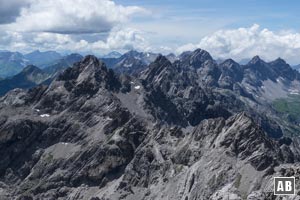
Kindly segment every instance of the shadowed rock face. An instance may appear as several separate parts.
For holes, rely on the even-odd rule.
[[[243,84],[249,67],[240,66],[232,60],[226,60],[221,65],[216,64],[208,53],[202,49],[182,54],[181,59],[172,63],[165,56],[159,56],[137,78],[126,75],[118,76],[94,56],[88,56],[63,72],[48,86],[39,86],[28,91],[13,90],[0,99],[0,199],[124,199],[172,199],[176,200],[201,199],[223,199],[229,196],[236,199],[276,199],[272,190],[272,177],[281,174],[299,176],[297,169],[300,158],[299,138],[283,137],[284,132],[274,119],[258,108],[266,105],[248,94]],[[262,64],[266,67],[277,64]]]

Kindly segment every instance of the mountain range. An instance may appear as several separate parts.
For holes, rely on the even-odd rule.
[[[299,71],[300,71],[300,64],[293,67],[293,68]]]
[[[46,84],[40,84],[28,90],[18,89],[11,90],[0,99],[0,199],[60,199],[115,200],[119,199],[172,200],[218,199],[280,200],[281,196],[275,196],[273,190],[273,177],[284,176],[296,176],[296,194],[285,199],[297,199],[300,194],[299,182],[300,178],[299,166],[300,158],[300,115],[297,115],[300,95],[300,73],[280,58],[268,63],[256,56],[243,66],[231,59],[216,62],[208,52],[201,49],[185,52],[178,56],[154,54],[131,51],[119,57],[99,59],[93,55],[86,56],[71,66],[59,72]],[[42,78],[45,71],[29,65],[23,72],[29,72],[26,79],[40,83]]]
[[[120,56],[116,57],[105,57],[100,59],[110,68],[114,69],[115,72],[121,74],[125,74],[136,75],[145,69],[150,63],[154,61],[159,54],[155,53],[147,52],[140,52],[133,50],[130,51]],[[171,62],[175,61],[177,58],[174,54],[170,54],[166,56]]]
[[[46,84],[46,85],[50,84],[53,79],[60,73],[65,69],[71,66],[76,62],[80,61],[82,58],[82,56],[78,54],[70,54],[70,55],[62,57],[58,60],[57,60],[48,65],[45,65],[43,69],[41,69],[33,65],[28,65],[27,67],[23,68],[21,72],[11,77],[10,77],[0,80],[0,96],[1,96],[5,94],[9,91],[16,88],[27,89],[31,88],[40,84]]]
[[[2,51],[0,51],[0,77],[2,78],[6,78],[11,77],[21,72],[25,67],[29,65],[33,65],[38,67],[41,69],[54,65],[59,62],[66,57],[54,51],[48,51],[42,52],[38,50],[32,52],[27,54],[23,54],[18,52]]]
[[[25,67],[29,64],[28,63],[27,61],[21,53],[15,52],[1,51],[0,54],[0,77],[4,78],[7,77],[14,75],[18,73]]]
[[[51,63],[61,59],[63,56],[60,54],[54,51],[48,51],[42,52],[38,50],[37,50],[30,53],[24,55],[24,57],[30,64],[34,65],[39,66],[42,68],[45,66],[43,65],[47,65],[51,64]]]

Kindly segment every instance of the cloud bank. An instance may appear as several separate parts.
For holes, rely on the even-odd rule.
[[[259,25],[255,24],[253,26],[246,28],[230,29],[224,30],[220,30],[210,35],[205,37],[197,44],[192,43],[181,46],[177,49],[177,53],[197,48],[201,48],[206,50],[210,52],[214,58],[226,59],[227,58],[232,58],[238,61],[247,58],[251,58],[256,55],[258,55],[263,58],[270,61],[280,57],[285,59],[289,62],[293,64],[299,63],[300,61],[299,57],[300,53],[300,33],[298,33],[287,31],[282,31],[277,33],[267,29],[262,29]]]
[[[134,6],[125,6],[119,5],[110,0],[54,0],[48,1],[42,0],[11,0],[9,1],[0,1],[0,48],[15,51],[29,51],[37,49],[44,50],[70,51],[103,53],[112,50],[146,49],[146,42],[142,35],[141,31],[124,26],[132,17],[148,15],[148,11],[142,7]]]
[[[125,28],[121,29],[115,28],[111,30],[106,39],[103,40],[89,41],[83,38],[79,40],[73,36],[74,35],[43,32],[24,33],[9,31],[4,32],[0,34],[0,49],[6,49],[8,46],[10,50],[15,51],[19,51],[21,50],[27,52],[31,51],[35,49],[39,49],[43,51],[50,50],[54,50],[62,52],[67,51],[79,52],[84,53],[90,53],[101,54],[109,52],[114,50],[121,51],[127,51],[133,49],[142,51],[149,50],[149,45],[142,35],[142,32],[138,30],[130,28]]]
[[[49,1],[41,0],[26,0],[30,2],[30,5],[22,8],[20,13],[15,23],[10,24],[8,28],[19,31],[33,32],[42,32],[65,33],[69,34],[92,33],[108,32],[115,26],[126,21],[132,16],[138,14],[144,13],[147,11],[141,7],[133,6],[124,6],[115,4],[113,1],[107,0],[53,0]],[[23,5],[26,2],[23,0]],[[20,0],[18,2],[22,5]]]

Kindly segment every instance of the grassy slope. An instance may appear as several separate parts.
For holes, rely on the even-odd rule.
[[[286,114],[286,116],[292,120],[299,121],[300,119],[300,95],[291,95],[287,98],[284,98],[275,100],[273,103],[274,109],[281,113]]]
[[[300,95],[291,95],[287,98],[284,98],[278,99],[273,102],[273,107],[277,112],[282,113],[282,118],[281,118],[279,123],[284,127],[285,131],[288,135],[295,136],[295,135],[299,136],[300,132],[300,126],[299,128],[300,122]]]

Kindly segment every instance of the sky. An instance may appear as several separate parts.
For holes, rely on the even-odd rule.
[[[63,53],[76,52],[86,54],[90,53],[98,55],[103,55],[113,51],[125,52],[129,50],[148,51],[166,54],[171,52],[177,54],[198,48],[206,49],[216,59],[223,59],[232,58],[238,61],[258,55],[269,62],[279,57],[287,60],[291,64],[300,64],[300,1],[294,0],[285,1],[279,0],[189,0],[182,1],[176,0],[80,0],[0,0],[0,49],[25,53],[38,49],[42,51],[53,50]]]

